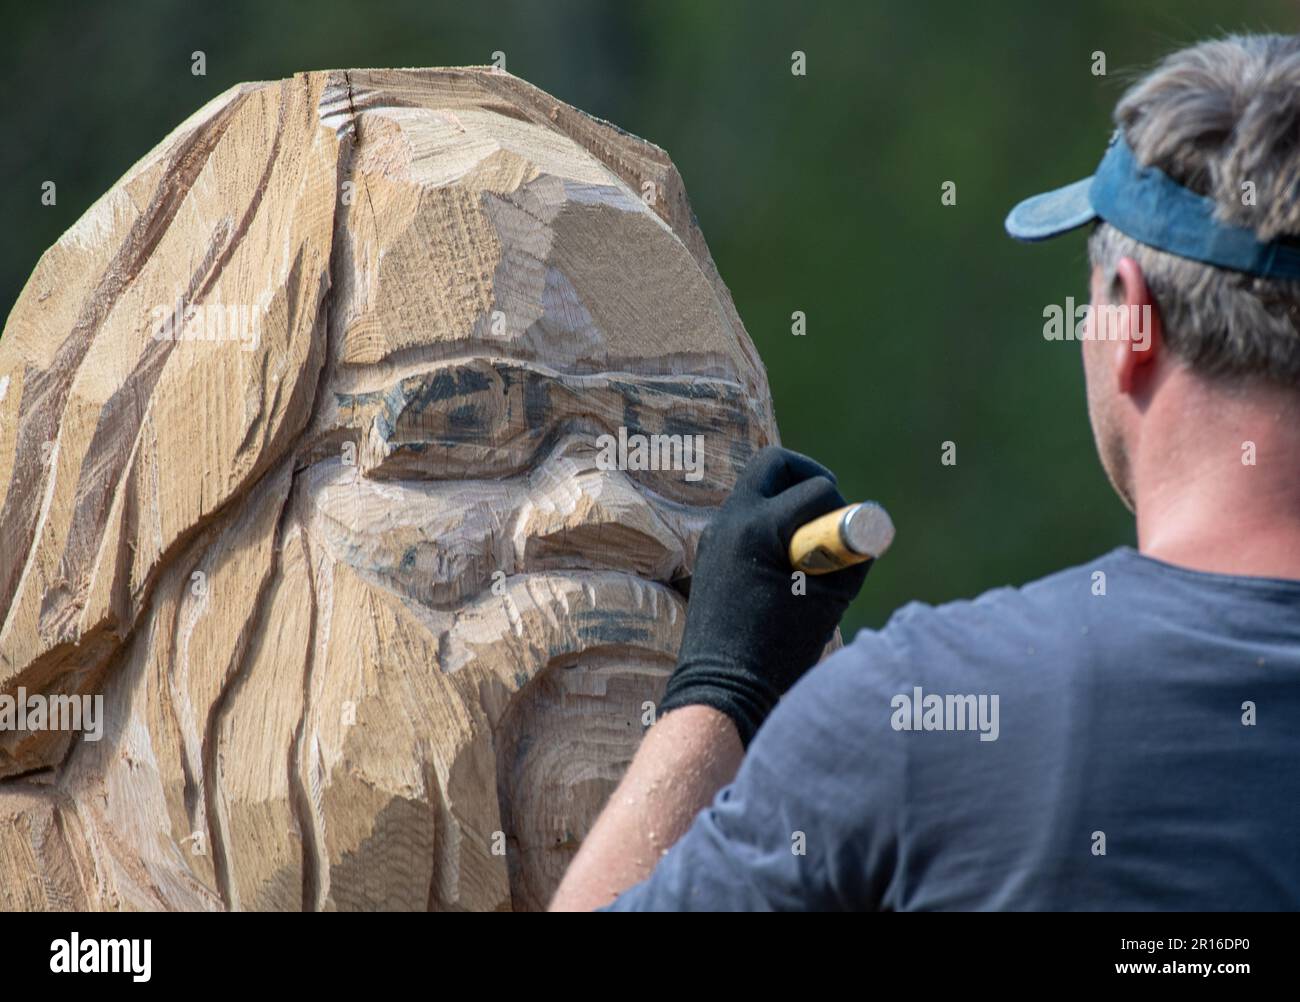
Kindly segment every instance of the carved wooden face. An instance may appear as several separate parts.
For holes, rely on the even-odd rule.
[[[207,160],[166,212],[227,237],[187,296],[201,303],[259,303],[257,338],[241,342],[145,342],[124,373],[155,365],[154,394],[178,385],[192,394],[185,427],[167,427],[151,455],[152,493],[140,504],[141,462],[128,449],[119,463],[106,535],[162,526],[112,583],[98,587],[94,559],[82,560],[78,630],[94,659],[69,687],[103,687],[110,707],[105,741],[75,746],[58,779],[92,828],[113,831],[115,849],[79,842],[123,902],[146,907],[357,908],[542,907],[637,746],[674,659],[686,607],[669,582],[689,572],[699,532],[751,453],[775,438],[765,377],[690,215],[678,177],[662,151],[571,110],[516,79],[484,70],[312,74],[231,94],[153,154],[159,184],[180,169],[179,143]],[[73,654],[52,637],[48,595],[36,615],[5,624],[14,654],[0,683],[43,677]],[[208,173],[258,179],[258,189],[198,194]],[[200,486],[169,500],[169,479],[189,472]],[[97,590],[107,593],[100,619],[117,627],[85,626]],[[26,761],[57,746],[31,739]],[[41,551],[42,525],[25,545]]]

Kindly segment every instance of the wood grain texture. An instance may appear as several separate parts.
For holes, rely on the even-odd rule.
[[[0,907],[30,909],[520,909],[541,907],[634,752],[678,646],[685,604],[667,582],[689,571],[700,531],[750,454],[777,439],[765,373],[694,222],[680,178],[664,152],[499,71],[475,69],[324,71],[234,88],[206,105],[147,154],[41,258],[0,337],[0,693],[102,695],[103,739],[41,729],[0,731]],[[598,461],[598,435],[702,435],[703,472],[609,470]]]

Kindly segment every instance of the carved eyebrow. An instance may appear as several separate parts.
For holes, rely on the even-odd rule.
[[[340,422],[361,432],[359,463],[363,475],[373,479],[466,479],[509,476],[529,468],[557,437],[577,431],[616,435],[621,427],[630,435],[703,436],[706,459],[704,476],[694,484],[669,470],[667,493],[690,497],[693,504],[720,501],[748,457],[768,442],[759,410],[735,380],[698,376],[643,376],[626,372],[587,374],[562,373],[532,362],[478,356],[453,360],[401,378],[379,391],[335,394]],[[672,480],[682,481],[681,488],[672,489]]]

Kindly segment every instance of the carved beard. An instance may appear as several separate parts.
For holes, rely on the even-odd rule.
[[[428,647],[407,669],[474,681],[471,690],[479,704],[464,709],[488,725],[474,740],[489,738],[493,751],[452,747],[449,760],[494,757],[501,820],[455,818],[456,826],[497,825],[509,865],[511,902],[514,908],[543,908],[596,815],[634,752],[675,659],[685,612],[684,601],[667,583],[689,567],[710,507],[720,487],[712,477],[693,485],[678,470],[638,474],[597,468],[594,444],[602,410],[618,415],[636,401],[647,426],[656,427],[653,394],[675,401],[684,384],[660,378],[634,396],[618,396],[589,376],[586,396],[570,397],[564,380],[556,376],[534,399],[547,402],[524,437],[541,442],[538,455],[512,470],[510,407],[488,409],[503,397],[493,379],[460,381],[471,388],[447,401],[438,414],[461,413],[481,397],[483,422],[462,424],[456,442],[434,437],[449,430],[439,416],[420,415],[422,441],[399,419],[387,426],[410,452],[401,464],[385,448],[390,467],[459,473],[459,462],[441,454],[495,448],[499,466],[475,459],[472,465],[502,478],[381,480],[334,460],[317,464],[301,478],[305,533],[316,555],[316,571],[364,588],[364,603],[382,604],[400,618],[409,644],[417,634]],[[688,412],[675,407],[677,427],[723,428],[728,408],[701,405]],[[369,627],[351,598],[342,609],[336,597],[331,616],[363,634]],[[324,716],[322,748],[337,748],[349,739]],[[383,630],[352,646],[388,648]],[[426,380],[407,381],[412,399],[420,399]],[[456,731],[431,722],[429,741]],[[461,861],[447,861],[446,873],[462,872]],[[465,795],[454,797],[453,813],[462,812]],[[738,403],[737,386],[719,394]],[[382,658],[411,660],[409,654],[388,652]],[[735,476],[729,460],[721,459],[725,477]],[[636,382],[629,374],[622,379],[623,393]]]

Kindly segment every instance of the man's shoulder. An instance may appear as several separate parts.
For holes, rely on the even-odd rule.
[[[957,664],[965,674],[985,663],[994,666],[1034,659],[1052,647],[1075,645],[1091,631],[1095,617],[1104,609],[1094,599],[1105,592],[1108,577],[1125,557],[1123,549],[1109,552],[1089,562],[1064,569],[1024,585],[995,587],[974,598],[951,601],[937,605],[914,601],[898,609],[881,630],[861,630],[847,648],[854,659],[886,660],[913,669],[940,672],[946,664]]]

